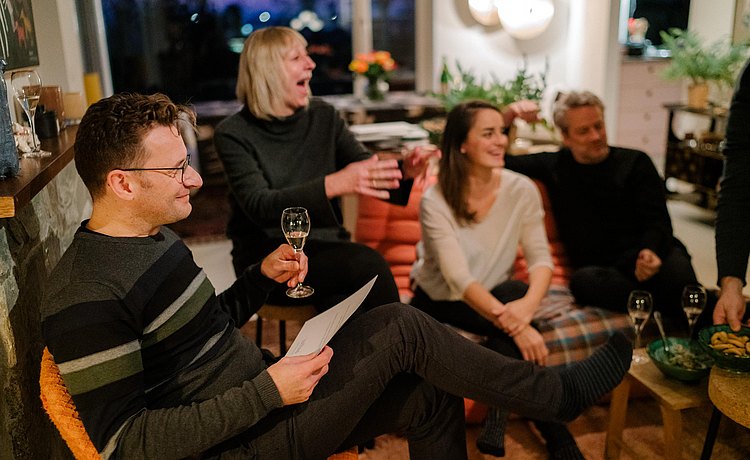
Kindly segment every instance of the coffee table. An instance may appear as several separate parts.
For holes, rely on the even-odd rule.
[[[663,421],[665,445],[665,459],[682,459],[682,453],[681,439],[682,427],[681,410],[697,407],[708,404],[707,385],[707,378],[694,384],[682,382],[665,377],[650,360],[640,364],[633,364],[620,385],[613,390],[611,398],[610,411],[605,444],[605,459],[618,459],[622,449],[629,449],[622,443],[622,435],[624,428],[631,385],[635,382],[642,384],[651,396],[659,403]],[[647,355],[644,348],[634,350],[634,355]]]

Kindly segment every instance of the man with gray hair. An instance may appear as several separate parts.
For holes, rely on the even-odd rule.
[[[681,306],[681,291],[685,285],[698,283],[686,247],[673,236],[671,221],[667,208],[664,185],[650,158],[644,152],[608,145],[604,116],[604,106],[599,97],[588,91],[565,93],[555,104],[553,118],[562,135],[563,147],[560,151],[507,157],[505,166],[541,181],[547,187],[560,236],[574,270],[569,287],[579,304],[596,306],[625,313],[628,293],[635,289],[644,289],[653,293],[655,309],[687,326]]]

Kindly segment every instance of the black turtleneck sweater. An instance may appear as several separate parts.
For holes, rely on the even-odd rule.
[[[576,162],[568,148],[556,153],[544,153],[506,157],[506,167],[539,180],[547,187],[560,236],[573,266],[577,268],[592,265],[617,267],[625,273],[632,273],[638,253],[647,247],[664,259],[674,247],[675,241],[667,208],[663,182],[649,157],[643,152],[611,146],[609,156],[600,164],[586,165]]]
[[[326,198],[324,179],[326,175],[336,172],[350,163],[368,158],[372,155],[355,138],[333,106],[313,97],[308,107],[286,118],[267,121],[256,118],[245,108],[221,122],[216,128],[214,140],[218,154],[223,164],[231,192],[230,199],[232,212],[226,232],[231,239],[243,239],[246,243],[271,238],[283,238],[280,226],[280,217],[284,208],[299,205],[308,209],[312,224],[311,239],[335,240],[349,237],[343,227],[339,200]]]

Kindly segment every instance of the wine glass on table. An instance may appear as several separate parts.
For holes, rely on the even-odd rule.
[[[28,158],[50,156],[51,152],[43,151],[37,141],[34,120],[37,105],[40,98],[42,87],[41,79],[36,71],[32,70],[18,70],[11,73],[11,84],[13,88],[15,97],[20,105],[29,121],[31,129],[31,137],[32,151],[24,154],[23,156]]]
[[[687,318],[689,326],[689,337],[692,341],[694,327],[695,323],[705,307],[707,297],[705,288],[703,286],[695,284],[689,284],[683,289],[682,298],[682,306]]]
[[[640,341],[640,335],[653,309],[653,302],[651,294],[648,291],[636,290],[631,292],[628,299],[627,308],[628,312],[633,323],[636,337],[635,345],[635,349],[641,348]],[[648,357],[640,353],[633,353],[632,362],[636,364],[648,361]]]
[[[308,213],[306,209],[302,207],[291,207],[286,209],[282,212],[281,223],[281,227],[287,241],[297,254],[301,253],[310,230],[310,221]],[[294,298],[302,298],[310,296],[314,293],[314,289],[299,282],[295,287],[291,288],[286,291],[287,296]]]

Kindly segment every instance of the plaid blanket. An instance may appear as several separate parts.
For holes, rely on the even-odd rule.
[[[606,342],[609,336],[614,332],[619,330],[627,334],[632,334],[632,326],[630,320],[626,314],[613,312],[595,307],[581,307],[575,304],[572,296],[567,288],[563,286],[552,286],[544,300],[533,321],[534,326],[541,332],[550,353],[547,360],[547,366],[567,365],[588,357],[597,347]]]

